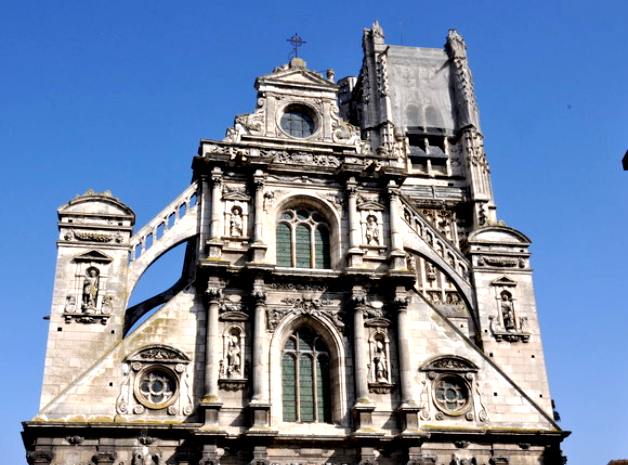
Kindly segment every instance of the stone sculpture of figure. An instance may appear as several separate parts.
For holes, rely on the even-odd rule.
[[[230,223],[230,235],[233,237],[238,237],[242,236],[243,230],[242,211],[240,207],[236,206],[232,208]]]
[[[383,342],[377,340],[376,347],[376,354],[374,358],[375,374],[377,382],[381,382],[388,383],[388,372]]]
[[[367,244],[371,244],[372,242],[379,245],[380,244],[379,231],[379,227],[377,219],[374,215],[370,215],[367,217],[366,232],[366,236]]]
[[[501,297],[501,306],[502,316],[504,324],[504,328],[508,331],[512,331],[516,330],[512,299],[511,295],[507,292],[502,292]]]
[[[227,359],[227,371],[228,375],[241,374],[241,351],[238,336],[234,335],[230,339],[228,348]]]
[[[93,313],[96,308],[99,286],[99,273],[98,269],[94,267],[91,267],[87,269],[83,286],[82,307],[85,313]]]

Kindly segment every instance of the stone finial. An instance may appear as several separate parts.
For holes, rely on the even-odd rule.
[[[334,82],[335,78],[335,74],[334,70],[330,68],[330,69],[327,70],[326,75],[328,80],[332,82]]]
[[[466,59],[466,45],[464,40],[460,34],[454,29],[450,29],[448,33],[446,47],[451,57],[451,58],[455,58]]]
[[[380,25],[378,20],[376,20],[373,24],[371,29],[374,42],[374,43],[379,44],[383,44],[384,42],[385,35],[381,26]]]

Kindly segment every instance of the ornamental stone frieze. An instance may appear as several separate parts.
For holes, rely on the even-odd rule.
[[[339,331],[344,331],[345,325],[337,307],[332,307],[332,302],[324,298],[319,299],[308,297],[304,295],[301,297],[286,297],[281,299],[281,303],[285,305],[284,307],[272,306],[268,306],[266,310],[267,327],[268,331],[274,331],[278,325],[286,316],[291,315],[297,316],[302,315],[311,315],[326,319],[333,323]]]

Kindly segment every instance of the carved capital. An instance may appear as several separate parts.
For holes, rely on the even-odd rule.
[[[222,188],[223,178],[222,174],[218,173],[212,173],[211,178],[212,183],[214,188]]]
[[[256,306],[257,305],[265,305],[265,304],[267,297],[267,293],[263,291],[257,290],[252,292],[251,296],[253,297]]]
[[[27,462],[31,465],[39,465],[50,464],[54,457],[53,451],[34,450],[36,451],[29,451],[27,454]]]
[[[221,288],[213,287],[209,287],[206,291],[205,293],[207,298],[210,303],[219,303],[223,296],[223,293]]]

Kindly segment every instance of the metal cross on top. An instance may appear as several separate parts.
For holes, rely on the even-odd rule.
[[[293,50],[290,55],[293,55],[294,58],[298,57],[298,48],[307,43],[307,42],[302,39],[297,32],[290,38],[286,40],[292,44]]]

